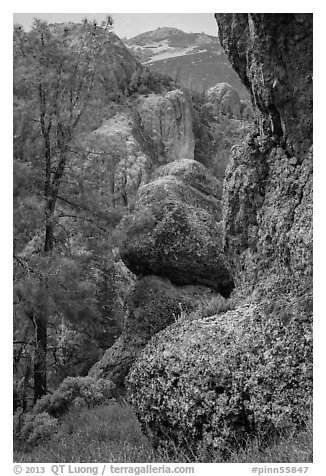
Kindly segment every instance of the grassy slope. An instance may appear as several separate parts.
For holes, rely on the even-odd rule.
[[[209,52],[182,56],[152,62],[147,65],[152,71],[164,73],[174,78],[178,78],[181,83],[190,88],[201,91],[205,90],[220,82],[227,82],[236,89],[242,99],[249,99],[249,94],[232,68],[229,62],[225,60],[223,55],[218,56]]]
[[[139,424],[133,411],[129,406],[116,403],[110,405],[98,407],[93,409],[73,410],[68,413],[62,422],[59,432],[55,434],[47,441],[40,441],[37,447],[29,448],[23,448],[16,445],[16,450],[14,454],[14,461],[28,463],[43,462],[59,463],[70,462],[91,463],[100,462],[127,463],[162,462],[221,462],[218,454],[208,455],[204,448],[201,454],[190,459],[171,444],[168,455],[166,450],[154,450],[149,440],[145,438],[141,432]],[[274,462],[283,463],[312,462],[312,430],[309,424],[300,434],[283,436],[278,442],[272,442],[267,449],[261,450],[258,439],[251,442],[245,450],[240,450],[232,455],[230,462],[239,463],[246,463],[253,462],[257,463]]]

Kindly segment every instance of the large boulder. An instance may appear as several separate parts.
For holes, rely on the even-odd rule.
[[[220,114],[227,115],[235,119],[241,119],[241,111],[242,107],[240,98],[236,90],[231,86],[227,83],[218,83],[206,92],[206,103],[210,106],[211,110],[214,115],[218,115]]]
[[[155,336],[141,354],[133,366],[127,380],[128,395],[143,427],[156,444],[171,444],[171,439],[192,455],[204,454],[226,459],[253,435],[259,435],[260,439],[269,438],[276,432],[301,427],[307,414],[311,411],[312,374],[311,319],[312,293],[306,291],[298,300],[297,296],[280,294],[282,283],[272,282],[269,288],[263,287],[268,296],[263,303],[254,300],[226,313],[192,321],[177,322]]]
[[[158,168],[152,175],[152,180],[153,180],[169,176],[175,177],[187,185],[194,188],[198,191],[203,193],[207,197],[211,197],[218,200],[222,199],[223,186],[222,181],[211,174],[204,165],[195,160],[184,159],[180,159]]]
[[[131,214],[125,218],[123,225],[124,236],[120,249],[122,260],[136,274],[153,274],[167,277],[173,282],[179,284],[202,284],[213,288],[224,295],[229,295],[233,285],[222,248],[221,204],[219,198],[221,191],[220,182],[209,175],[208,170],[198,162],[185,160],[180,168],[178,164],[170,164],[161,170],[156,171],[156,179],[140,189]]]
[[[161,95],[152,94],[142,100],[138,108],[138,115],[139,127],[144,135],[150,137],[151,141],[155,143],[156,153],[156,158],[159,163],[165,163],[173,161],[177,157],[181,159],[185,158],[194,159],[195,140],[193,131],[192,106],[191,102],[181,90],[174,90]]]
[[[122,335],[105,353],[101,360],[94,365],[88,374],[92,377],[99,378],[107,378],[114,382],[120,388],[124,388],[124,379],[134,361],[152,336],[180,318],[184,313],[196,310],[217,295],[212,290],[203,286],[175,286],[168,279],[155,276],[147,276],[135,282],[126,299],[125,317]]]

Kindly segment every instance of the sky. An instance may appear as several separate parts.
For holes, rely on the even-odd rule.
[[[125,37],[130,38],[140,33],[147,31],[153,30],[159,27],[174,27],[187,32],[204,32],[211,35],[217,36],[217,28],[213,13],[111,13],[114,20],[114,31],[121,38]],[[33,17],[44,19],[50,23],[71,21],[78,22],[84,18],[103,20],[108,13],[13,13],[13,19],[14,23],[20,23],[26,30],[30,29]]]

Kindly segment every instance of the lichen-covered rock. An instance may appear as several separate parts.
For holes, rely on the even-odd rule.
[[[155,276],[146,276],[137,281],[131,288],[126,300],[126,308],[123,332],[119,338],[105,353],[101,360],[94,365],[88,374],[92,377],[109,379],[122,389],[124,385],[124,378],[141,350],[148,342],[152,336],[177,320],[181,313],[192,311],[198,308],[216,295],[212,290],[203,286],[175,286],[168,279]]]
[[[195,140],[193,131],[192,108],[191,102],[181,90],[170,91],[163,95],[150,95],[141,101],[138,109],[140,125],[145,135],[149,136],[156,146],[156,150],[157,160],[161,163],[165,163],[173,161],[177,158],[181,159],[185,158],[194,159]]]
[[[213,176],[203,164],[195,160],[184,159],[180,159],[158,168],[152,175],[152,180],[154,180],[169,176],[175,177],[187,185],[194,188],[208,197],[214,198],[218,200],[222,199],[223,184],[221,180]]]
[[[308,151],[312,142],[312,114],[313,100],[312,91],[313,57],[312,53],[313,31],[313,14],[283,13],[282,14],[268,13],[248,14],[244,13],[216,14],[220,41],[229,57],[231,63],[243,82],[251,92],[253,103],[260,111],[261,117],[261,132],[277,136],[283,143],[288,152],[292,155],[304,156]]]
[[[289,276],[294,288],[303,280],[312,280],[312,189],[313,165],[311,151],[301,161],[295,157],[289,158],[281,147],[276,147],[268,140],[260,145],[257,138],[251,145],[246,144],[234,149],[230,163],[226,173],[224,192],[224,247],[237,286],[252,290],[258,281],[272,274]]]
[[[241,103],[240,98],[236,90],[232,88],[229,84],[225,83],[218,83],[206,92],[206,101],[210,107],[213,114],[216,115],[222,114],[227,115],[235,119],[241,119]]]
[[[134,364],[128,377],[128,394],[142,425],[157,444],[164,444],[172,439],[193,454],[201,447],[218,452],[225,458],[251,435],[259,434],[260,438],[269,437],[275,432],[300,427],[311,406],[312,376],[311,316],[312,296],[305,288],[302,296],[281,295],[283,283],[271,282],[263,288],[267,296],[264,303],[254,300],[224,314],[193,321],[177,322],[154,337]]]
[[[208,178],[208,170],[204,176],[205,167],[196,164],[192,161],[184,161],[181,169],[176,165],[169,165],[161,171],[156,172],[157,179],[142,187],[139,191],[131,215],[125,218],[123,225],[124,238],[120,247],[121,257],[127,266],[136,274],[153,274],[167,277],[173,282],[179,284],[202,284],[213,288],[224,295],[229,295],[233,285],[222,249],[222,241],[221,206],[218,198],[220,185],[219,181],[212,178]],[[205,182],[210,184],[206,194],[203,186]],[[216,184],[216,193],[213,186],[214,180]],[[195,183],[198,176],[198,189]],[[161,177],[164,172],[168,174]]]

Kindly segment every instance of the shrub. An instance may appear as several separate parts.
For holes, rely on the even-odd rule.
[[[52,417],[46,412],[43,412],[36,415],[30,413],[26,414],[25,423],[20,434],[20,438],[26,442],[33,445],[43,443],[51,438],[58,428],[59,427],[59,423],[57,419]]]
[[[15,462],[34,463],[51,463],[96,462],[105,461],[119,463],[178,462],[187,463],[222,462],[218,449],[213,452],[203,446],[196,455],[189,455],[171,441],[168,449],[154,449],[150,441],[142,435],[139,424],[131,406],[114,403],[92,409],[85,408],[81,410],[72,409],[63,419],[59,429],[52,435],[51,439],[47,439],[37,446],[29,447],[27,451],[15,451],[14,456]],[[308,424],[301,432],[281,435],[277,440],[271,442],[270,446],[263,448],[258,437],[249,443],[246,449],[240,448],[231,452],[230,462],[239,463],[300,463],[312,461],[312,438],[309,419]]]
[[[175,89],[178,87],[177,83],[169,76],[165,74],[158,72],[152,72],[147,67],[137,70],[132,74],[128,89],[129,94],[138,93],[142,94],[155,93],[159,94],[168,91]]]
[[[60,423],[60,418],[74,408],[92,408],[106,403],[114,397],[116,387],[114,383],[108,380],[102,379],[96,379],[88,377],[69,377],[65,379],[59,387],[53,394],[42,397],[34,406],[32,412],[23,414],[19,408],[14,416],[14,431],[17,442],[25,442],[34,445],[47,440],[58,430]]]
[[[68,411],[72,406],[85,407],[93,407],[104,403],[114,397],[116,387],[114,383],[108,380],[102,379],[96,379],[88,376],[86,377],[69,377],[65,379],[59,387],[53,394],[42,397],[36,404],[33,409],[33,414],[37,414],[45,412],[56,418],[60,417]]]

